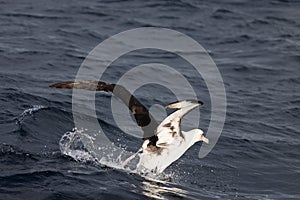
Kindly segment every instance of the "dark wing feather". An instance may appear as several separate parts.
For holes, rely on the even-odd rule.
[[[50,85],[49,87],[54,88],[75,89],[79,89],[95,91],[100,91],[111,92],[125,103],[134,116],[136,121],[137,125],[141,127],[144,133],[143,139],[149,139],[150,141],[149,145],[155,145],[158,137],[154,135],[154,131],[158,124],[145,106],[125,88],[122,86],[110,83],[99,81],[94,81],[86,80],[84,81],[75,81],[77,82],[71,81],[58,83]]]

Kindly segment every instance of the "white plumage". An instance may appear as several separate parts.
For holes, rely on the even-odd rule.
[[[141,149],[135,154],[126,160],[123,165],[125,165],[138,154],[140,158],[139,163],[138,161],[137,169],[146,169],[155,173],[160,173],[166,169],[170,165],[175,161],[181,157],[193,144],[199,141],[203,141],[208,143],[208,139],[204,137],[202,130],[198,129],[194,129],[187,132],[181,130],[180,123],[183,116],[193,109],[203,104],[204,103],[192,100],[185,100],[183,101],[174,103],[165,107],[168,108],[174,108],[179,109],[171,114],[162,121],[157,128],[155,134],[158,138],[156,145],[149,145],[150,141],[149,139],[145,140],[143,144]]]

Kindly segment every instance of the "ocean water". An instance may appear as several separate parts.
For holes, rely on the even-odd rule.
[[[168,1],[156,0],[147,2],[137,1],[44,1],[25,0],[10,1],[0,0],[0,160],[0,199],[214,199],[300,199],[300,125],[299,121],[300,95],[300,2],[296,0],[255,1],[251,0],[207,1],[186,0],[182,1]],[[72,113],[72,91],[49,88],[49,85],[57,82],[74,80],[77,72],[84,59],[93,48],[107,38],[120,32],[139,27],[162,27],[179,31],[193,38],[204,47],[217,65],[224,82],[227,98],[227,111],[225,124],[220,139],[212,151],[203,159],[197,158],[202,143],[195,144],[181,158],[168,168],[162,176],[154,177],[145,176],[128,169],[120,169],[116,160],[96,162],[76,137],[89,131],[73,130],[75,126]],[[192,84],[198,96],[205,104],[201,110],[200,128],[206,131],[210,120],[210,98],[205,83],[190,70],[188,63],[177,56],[167,52],[151,50],[142,50],[128,54],[115,61],[105,73],[105,81],[117,82],[124,73],[135,66],[145,63],[158,62],[173,66],[185,75]],[[107,136],[118,145],[131,152],[136,151],[142,143],[141,139],[129,136],[118,127],[111,116],[111,103],[112,95],[100,92],[96,96],[97,117]],[[154,104],[165,105],[177,99],[164,87],[156,85],[147,85],[138,89],[135,94],[140,101],[148,107]],[[73,143],[63,140],[63,136],[71,134]],[[71,151],[73,147],[80,151]]]

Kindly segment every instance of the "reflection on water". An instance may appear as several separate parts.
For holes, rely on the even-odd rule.
[[[145,190],[141,193],[148,197],[158,199],[169,199],[166,197],[170,197],[171,196],[177,198],[187,197],[188,192],[186,190],[178,188],[179,187],[174,184],[166,181],[158,180],[157,180],[147,177],[145,177],[145,180],[141,182],[141,189]]]

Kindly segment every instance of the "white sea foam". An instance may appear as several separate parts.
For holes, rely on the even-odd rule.
[[[20,114],[17,118],[16,124],[20,125],[27,117],[31,116],[35,113],[39,111],[39,110],[46,109],[47,107],[40,105],[33,105],[31,108],[24,110],[22,114]]]

